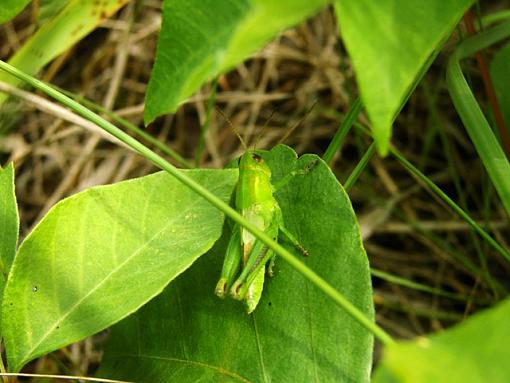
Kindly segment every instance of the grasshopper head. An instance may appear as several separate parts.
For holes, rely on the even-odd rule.
[[[239,170],[241,171],[246,170],[250,170],[254,171],[261,172],[268,177],[272,176],[271,175],[271,171],[268,166],[260,155],[253,150],[247,150],[241,157],[239,163]]]

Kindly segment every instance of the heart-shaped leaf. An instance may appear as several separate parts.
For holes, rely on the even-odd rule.
[[[162,295],[113,328],[99,375],[107,377],[140,382],[227,382],[231,381],[244,382],[368,382],[372,360],[372,335],[284,261],[276,258],[275,277],[266,280],[262,298],[254,314],[247,315],[242,304],[231,299],[221,300],[214,295],[214,288],[220,272],[228,235],[224,235],[222,241],[207,255],[203,257],[168,287]],[[287,227],[311,253],[305,260],[306,264],[329,281],[369,317],[374,317],[368,261],[362,246],[358,225],[348,197],[325,163],[312,154],[299,159],[289,147],[279,146],[264,155],[273,172],[273,181],[276,182],[293,170],[306,168],[313,160],[318,162],[306,175],[297,175],[277,193]]]
[[[237,65],[273,38],[281,31],[303,20],[327,4],[328,0],[204,0],[197,1],[183,0],[166,0],[164,4],[162,29],[159,37],[156,60],[149,84],[144,115],[145,122],[149,123],[162,114],[174,112],[180,104],[205,82]]]
[[[473,0],[408,0],[404,1],[386,0],[336,0],[335,4],[341,35],[352,60],[363,101],[374,130],[374,138],[380,152],[386,153],[391,135],[392,124],[407,99],[439,51],[442,45]]]

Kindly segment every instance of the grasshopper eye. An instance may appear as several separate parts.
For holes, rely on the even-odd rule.
[[[257,162],[259,162],[259,163],[263,161],[262,157],[257,154],[252,154],[252,159]]]

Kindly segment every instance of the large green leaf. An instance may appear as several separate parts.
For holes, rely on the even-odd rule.
[[[166,0],[164,4],[162,29],[159,37],[156,60],[149,84],[144,115],[145,122],[149,123],[162,114],[174,112],[180,103],[194,92],[205,82],[215,76],[232,68],[264,45],[282,30],[296,24],[312,14],[329,2],[327,0]]]
[[[11,163],[4,169],[0,168],[0,306],[3,298],[3,292],[9,271],[15,255],[19,229],[19,219],[15,194],[14,177],[14,171],[13,164]]]
[[[335,0],[335,6],[342,38],[352,60],[362,99],[374,130],[374,138],[380,152],[386,153],[391,135],[391,126],[398,113],[450,33],[473,0],[409,0],[405,1],[389,0]]]
[[[281,259],[276,259],[275,276],[266,281],[262,299],[254,313],[248,316],[242,304],[231,299],[221,300],[214,295],[214,288],[219,276],[227,239],[226,234],[210,253],[197,261],[190,269],[169,285],[162,295],[113,328],[99,375],[139,382],[226,382],[230,381],[255,382],[368,382],[371,368],[373,339],[371,334]],[[309,174],[295,176],[277,195],[282,208],[286,225],[300,240],[310,253],[304,262],[329,281],[369,317],[373,319],[373,308],[368,261],[362,246],[358,225],[348,197],[324,162],[320,161]],[[279,146],[264,155],[272,169],[275,183],[295,168],[301,168],[319,157],[307,155],[299,159],[289,147]]]
[[[4,329],[3,333],[10,370],[17,371],[29,360],[100,331],[130,314],[163,290],[168,283],[186,269],[201,255],[210,249],[221,233],[223,215],[214,207],[167,173],[160,172],[149,176],[108,186],[93,188],[66,199],[56,205],[24,241],[17,253],[5,291],[3,306]],[[193,170],[185,173],[227,202],[237,178],[237,170]]]
[[[109,17],[125,4],[128,0],[69,0],[58,14],[43,24],[31,38],[8,60],[10,64],[31,75],[35,75],[48,63],[56,57],[64,52],[96,28],[105,18]],[[17,86],[21,84],[20,80],[0,70],[0,80]],[[0,106],[7,98],[6,94],[0,92]]]
[[[510,365],[508,361],[508,344],[510,344],[510,327],[507,322],[510,315],[510,298],[495,307],[484,311],[468,319],[463,323],[429,338],[420,338],[412,342],[399,342],[384,349],[383,358],[375,374],[374,383],[398,383],[402,382],[417,383],[461,383],[510,382]]]
[[[508,43],[495,54],[490,66],[490,72],[494,85],[500,107],[502,111],[507,132],[510,136],[510,60],[510,43]]]
[[[17,14],[21,12],[30,1],[31,0],[0,0],[0,24],[4,23],[14,18]]]

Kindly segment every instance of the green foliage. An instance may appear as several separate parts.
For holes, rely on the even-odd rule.
[[[109,17],[125,4],[128,0],[107,0],[103,1],[91,0],[70,0],[55,16],[45,22],[37,31],[9,60],[10,64],[30,75],[36,75],[45,65],[79,41],[97,27],[105,18]],[[16,86],[21,85],[21,81],[2,71],[0,75],[0,81],[7,82]],[[54,6],[58,4],[46,2],[44,10],[51,13],[55,12],[57,8],[48,9],[49,5]],[[0,93],[0,105],[7,99],[7,94]]]
[[[213,294],[229,234],[228,229],[207,256],[197,259],[209,250],[220,236],[223,219],[222,210],[239,224],[243,220],[224,203],[229,200],[237,176],[236,170],[179,172],[166,161],[96,115],[43,84],[24,79],[95,123],[177,178],[162,173],[80,193],[57,204],[16,251],[18,224],[12,165],[0,172],[0,265],[5,276],[13,264],[7,287],[0,276],[0,293],[6,287],[1,316],[9,367],[14,372],[32,359],[104,329],[132,314],[114,328],[101,370],[102,375],[141,382],[190,381],[369,381],[373,338],[367,327],[387,341],[383,361],[375,376],[375,382],[468,382],[507,381],[510,371],[502,358],[510,336],[506,320],[510,310],[509,301],[448,331],[412,342],[396,343],[373,323],[374,316],[368,265],[349,198],[323,161],[306,176],[297,176],[277,194],[286,225],[311,253],[302,266],[282,247],[277,262],[275,278],[267,280],[259,307],[252,316],[245,315],[243,306],[229,300],[221,301]],[[208,0],[202,1],[166,0],[156,62],[147,94],[145,122],[172,111],[206,81],[234,67],[284,29],[299,22],[329,3],[325,0]],[[390,0],[376,2],[337,0],[335,4],[343,39],[352,60],[362,98],[372,124],[377,147],[382,154],[388,151],[392,122],[472,0],[398,2]],[[41,0],[40,20],[48,20],[9,62],[33,75],[123,5],[128,0]],[[454,103],[508,212],[510,208],[510,166],[460,71],[460,60],[510,34],[510,23],[487,31],[460,45],[449,64],[448,81]],[[281,145],[264,155],[273,172],[274,182],[318,157],[309,154],[298,159],[292,150]],[[497,54],[491,68],[508,124],[508,45]],[[495,241],[423,174],[426,183],[506,258],[509,253]],[[26,1],[0,3],[0,20],[12,17]],[[362,105],[357,102],[346,120],[352,124]],[[342,311],[324,292],[347,310],[350,301],[361,311]],[[0,80],[19,85],[19,81],[2,72]],[[343,136],[325,155],[331,160]],[[135,313],[137,309],[164,290],[163,294]],[[334,285],[313,277],[313,270]],[[407,169],[413,165],[401,158]],[[222,200],[207,192],[212,189]],[[372,150],[363,157],[368,162]]]
[[[379,151],[383,153],[387,153],[391,132],[391,126],[407,99],[439,51],[443,43],[460,19],[463,13],[473,1],[469,0],[441,0],[423,1],[419,0],[407,1],[383,0],[377,1],[367,0],[357,1],[335,0],[335,6],[341,34],[356,72],[356,77],[362,100],[372,124],[374,138]]]
[[[508,43],[495,54],[490,66],[490,72],[498,99],[499,105],[502,111],[505,123],[505,127],[510,137],[510,58],[510,43]]]
[[[14,182],[14,169],[11,162],[5,169],[0,168],[0,306],[3,298],[3,292],[9,271],[15,255],[19,229],[19,219],[16,200]]]
[[[468,319],[463,323],[429,338],[420,338],[412,342],[399,342],[384,349],[382,361],[375,374],[374,383],[426,383],[430,382],[443,383],[465,383],[508,382],[510,375],[510,366],[507,361],[508,347],[510,340],[510,327],[507,322],[510,315],[510,298],[493,308],[486,310]]]
[[[284,382],[307,381],[336,382],[341,381],[368,382],[372,359],[372,335],[281,259],[276,259],[276,277],[267,279],[261,302],[253,314],[247,315],[243,306],[229,299],[221,300],[213,294],[221,266],[228,237],[228,232],[208,255],[203,257],[165,290],[163,294],[114,328],[106,352],[100,375],[141,382],[236,381],[267,381]],[[311,253],[305,260],[306,264],[328,280],[369,317],[373,319],[373,308],[368,261],[363,249],[358,226],[349,199],[325,163],[321,161],[309,174],[295,177],[275,195],[281,206],[287,227]],[[318,157],[311,155],[298,158],[289,147],[279,146],[264,155],[276,182],[293,170],[304,166]]]
[[[0,25],[14,18],[17,14],[21,12],[30,1],[31,0],[2,0],[0,3]]]
[[[163,290],[168,283],[186,269],[201,255],[211,248],[220,235],[223,219],[221,212],[174,178],[163,172],[141,178],[90,189],[59,202],[22,243],[15,259],[5,291],[3,306],[4,327],[3,332],[9,366],[12,371],[17,371],[29,360],[95,333],[124,318]],[[224,201],[228,201],[237,178],[237,170],[195,170],[185,172],[190,177],[212,191]]]
[[[510,36],[510,22],[506,22],[476,35],[462,42],[457,48],[450,58],[447,69],[447,82],[449,91],[456,109],[497,192],[508,215],[510,215],[510,163],[491,127],[485,117],[461,70],[460,61],[471,56],[478,51],[499,41]],[[510,258],[506,259],[510,262]]]
[[[303,20],[327,4],[328,0],[199,0],[166,0],[164,4],[162,29],[159,38],[156,59],[147,93],[144,117],[146,123],[150,123],[159,115],[175,111],[179,105],[205,82],[217,75],[231,69],[272,39],[278,32]]]

